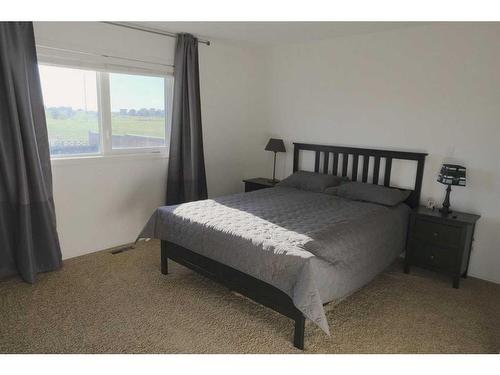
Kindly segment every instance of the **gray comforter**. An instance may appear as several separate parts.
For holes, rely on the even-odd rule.
[[[239,270],[275,286],[289,295],[298,309],[308,318],[329,334],[329,329],[322,303],[341,299],[363,286],[390,264],[403,250],[406,232],[409,208],[404,204],[391,208],[375,204],[358,202],[320,193],[313,193],[292,188],[277,187],[172,206],[158,207],[140,234],[138,238],[155,238],[169,241]]]

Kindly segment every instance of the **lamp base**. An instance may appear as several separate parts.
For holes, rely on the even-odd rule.
[[[450,209],[450,199],[451,187],[452,186],[448,185],[446,191],[446,193],[445,200],[443,201],[442,208],[438,210],[445,216],[451,213],[452,212]]]

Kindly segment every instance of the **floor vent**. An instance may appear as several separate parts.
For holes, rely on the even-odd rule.
[[[131,245],[126,245],[128,246],[122,246],[124,247],[117,248],[111,251],[110,253],[114,255],[117,254],[130,250],[135,248],[135,247]]]

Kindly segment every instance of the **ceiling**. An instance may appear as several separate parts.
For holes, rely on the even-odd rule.
[[[379,32],[394,29],[413,27],[427,24],[423,22],[136,22],[134,23],[175,33],[184,32],[192,33],[200,38],[246,43],[265,46],[269,46],[288,43],[296,43],[327,39],[349,35]]]

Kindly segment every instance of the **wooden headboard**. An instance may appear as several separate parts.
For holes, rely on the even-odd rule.
[[[417,161],[416,172],[416,176],[413,189],[406,202],[412,208],[419,205],[426,154],[426,153],[405,152],[388,150],[371,149],[340,146],[308,144],[304,143],[294,143],[293,170],[295,173],[299,167],[299,158],[301,150],[313,151],[315,154],[314,170],[315,172],[328,174],[330,169],[331,154],[333,154],[332,174],[348,177],[353,181],[358,181],[358,166],[362,165],[361,182],[367,183],[378,184],[382,181],[384,186],[391,187],[391,181],[392,163],[394,159]],[[370,161],[373,161],[373,177],[368,182]],[[385,163],[385,169],[384,176],[380,176],[381,162]],[[349,168],[349,155],[352,155],[352,162]],[[339,156],[342,156],[342,162],[339,167]],[[322,171],[320,171],[321,160],[323,160]]]

